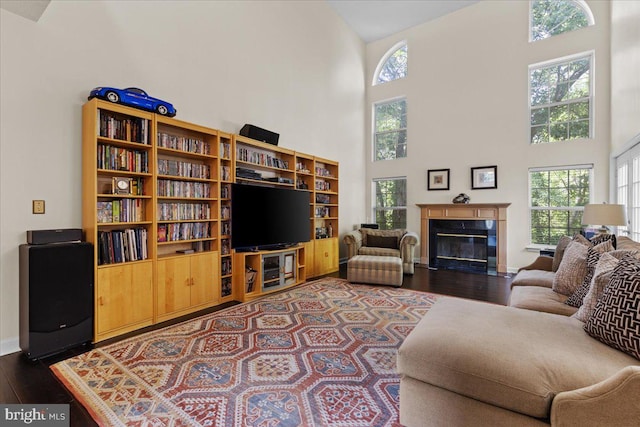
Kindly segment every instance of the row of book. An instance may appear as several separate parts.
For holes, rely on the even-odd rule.
[[[282,169],[288,169],[288,161],[269,155],[269,154],[247,149],[243,147],[237,147],[237,160],[240,161],[256,164],[264,166]]]
[[[195,220],[210,219],[211,215],[211,209],[209,203],[180,203],[163,202],[158,203],[157,216],[159,221],[176,220]]]
[[[220,177],[222,181],[230,181],[232,180],[231,175],[231,170],[229,166],[222,166],[220,170]]]
[[[158,159],[158,173],[162,175],[169,175],[174,176],[195,178],[204,179],[210,179],[210,166],[203,164],[193,163],[174,160],[162,159]]]
[[[330,191],[330,183],[326,181],[316,180],[315,183],[315,188],[316,190],[325,191]]]
[[[206,222],[198,223],[181,223],[159,224],[158,227],[158,237],[157,235],[158,242],[167,242],[189,240],[202,239],[210,237],[210,223]]]
[[[98,261],[100,265],[127,262],[139,260],[144,260],[148,258],[147,243],[147,230],[141,227],[121,230],[106,231],[98,232]]]
[[[316,167],[315,170],[315,174],[319,176],[331,178],[333,178],[333,176],[330,170],[327,169],[322,167]]]
[[[229,184],[223,184],[225,185],[221,185],[220,192],[220,197],[224,199],[232,197],[231,196],[231,188]]]
[[[144,221],[144,205],[142,199],[122,199],[118,200],[97,202],[97,222],[100,223],[137,222]]]
[[[197,198],[211,198],[211,185],[208,183],[190,182],[167,180],[158,179],[157,188],[158,196],[163,197]]]
[[[221,271],[222,275],[228,275],[232,274],[232,267],[231,258],[228,258],[228,257],[221,260]]]
[[[168,148],[192,153],[208,155],[210,154],[210,144],[201,139],[195,138],[191,138],[184,136],[177,136],[162,132],[158,132],[158,138],[157,143],[158,147]]]
[[[226,277],[228,278],[223,278],[221,281],[221,294],[223,298],[232,294],[232,281],[230,277]]]
[[[149,121],[145,119],[139,118],[118,116],[108,112],[98,109],[99,136],[114,139],[145,144],[149,144],[148,132],[149,130]]]
[[[97,148],[97,166],[99,169],[116,170],[122,170],[131,172],[148,173],[148,155],[147,151],[131,150],[104,144],[99,144]]]

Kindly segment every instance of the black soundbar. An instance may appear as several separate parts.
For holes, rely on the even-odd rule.
[[[62,229],[40,230],[27,230],[27,243],[35,245],[57,243],[83,241],[83,234],[82,229],[72,228],[74,229]]]
[[[256,140],[265,142],[277,146],[279,138],[279,134],[250,124],[245,124],[240,130],[239,134]]]

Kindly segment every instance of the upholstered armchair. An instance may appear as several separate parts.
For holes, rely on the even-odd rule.
[[[393,256],[401,258],[403,265],[403,272],[406,274],[414,274],[414,253],[418,240],[418,234],[403,229],[389,230],[383,230],[364,228],[347,233],[343,238],[343,242],[347,245],[347,257],[350,258],[356,255]]]

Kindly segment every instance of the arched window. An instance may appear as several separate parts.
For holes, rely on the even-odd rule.
[[[530,3],[530,41],[536,41],[551,37],[556,35],[592,25],[594,24],[594,19],[590,9],[584,0],[532,0]]]
[[[375,85],[403,78],[407,76],[407,45],[404,41],[395,45],[387,52],[378,65],[374,76],[373,85]]]

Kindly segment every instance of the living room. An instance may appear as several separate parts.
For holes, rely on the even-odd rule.
[[[511,273],[532,261],[538,253],[529,249],[529,168],[593,164],[592,203],[614,202],[610,156],[638,136],[640,58],[636,26],[640,13],[637,1],[588,1],[595,25],[534,43],[528,41],[529,2],[482,1],[440,18],[365,44],[324,1],[278,2],[80,2],[52,1],[37,22],[1,9],[2,99],[1,214],[0,353],[18,351],[18,245],[25,242],[25,230],[79,227],[82,214],[81,109],[91,88],[101,85],[120,87],[138,86],[176,105],[179,119],[235,133],[247,122],[280,132],[280,145],[341,162],[340,236],[358,224],[373,221],[372,180],[379,178],[407,177],[407,229],[420,231],[420,203],[448,203],[459,193],[468,193],[473,203],[511,202],[508,212],[507,264]],[[529,145],[528,66],[592,50],[595,56],[592,138],[548,144]],[[408,105],[408,137],[407,158],[372,162],[372,103],[406,96]],[[408,47],[409,75],[403,80],[371,86],[378,63],[393,46],[405,40]],[[471,190],[470,167],[497,165],[499,180],[496,189]],[[449,191],[427,191],[428,169],[450,169]],[[31,214],[32,200],[46,200],[46,215]]]

